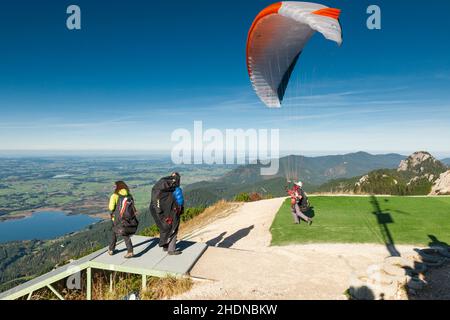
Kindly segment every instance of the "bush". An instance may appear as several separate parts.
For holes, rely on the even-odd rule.
[[[250,200],[248,201],[258,201],[263,199],[262,195],[258,193],[254,192],[252,192],[251,194],[250,192],[249,198]]]
[[[248,202],[250,201],[250,197],[248,193],[241,193],[239,194],[235,197],[234,201],[239,202]]]
[[[200,207],[194,207],[185,209],[183,214],[181,217],[181,222],[185,222],[190,220],[202,213],[206,208],[202,206]]]
[[[139,234],[139,235],[149,237],[154,237],[158,235],[159,235],[159,229],[156,224],[154,224],[149,227],[143,229]]]
[[[179,278],[171,276],[167,276],[163,278],[159,278],[153,277],[148,280],[147,290],[141,293],[141,300],[159,300],[169,298],[173,296],[179,295],[190,290],[193,286],[193,282],[191,278]]]
[[[234,198],[234,201],[239,202],[249,202],[258,201],[263,199],[267,199],[268,198],[264,197],[259,193],[255,192],[249,193],[244,192],[239,194]]]

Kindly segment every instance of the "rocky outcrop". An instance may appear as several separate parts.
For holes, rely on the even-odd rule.
[[[380,194],[403,195],[426,195],[431,192],[434,185],[433,194],[444,194],[449,192],[447,175],[443,176],[437,184],[436,182],[441,175],[449,170],[443,163],[432,156],[429,152],[420,151],[412,154],[406,159],[401,161],[397,169],[380,169],[372,171],[363,176],[345,180],[343,179],[332,181],[320,187],[320,191],[336,193],[345,193],[349,192],[359,194]]]
[[[369,182],[369,175],[364,175],[366,176],[361,177],[359,181],[357,182],[356,182],[355,186],[358,187],[360,187],[365,184]]]
[[[450,247],[441,245],[421,249],[417,248],[413,250],[417,253],[415,254],[403,257],[397,256],[388,257],[381,263],[372,265],[367,268],[366,272],[358,274],[355,273],[350,276],[350,287],[348,291],[352,299],[363,300],[382,300],[402,299],[403,295],[414,295],[418,292],[426,288],[428,284],[427,275],[430,269],[442,267],[450,261]]]
[[[429,181],[433,180],[436,173],[441,173],[447,170],[447,167],[442,163],[431,155],[429,152],[420,151],[412,154],[406,159],[401,161],[399,166],[397,170],[399,172],[408,172],[417,174],[419,176],[425,176]],[[434,177],[430,179],[431,175]]]
[[[420,152],[416,152],[411,155],[406,159],[401,161],[399,167],[398,166],[398,171],[410,171],[413,169],[417,168],[421,164],[427,160],[433,158],[430,153],[421,151]]]
[[[438,178],[441,174],[446,172],[448,169],[444,164],[435,158],[428,152],[420,151],[414,153],[400,163],[397,172],[405,176],[404,177],[409,179],[406,186],[413,189],[417,187],[422,188],[428,184],[430,189],[434,186],[432,193],[435,194],[442,194],[437,190],[444,189],[445,191],[445,183],[436,190],[434,190]]]
[[[433,186],[430,195],[450,195],[450,170],[448,170],[440,175]]]

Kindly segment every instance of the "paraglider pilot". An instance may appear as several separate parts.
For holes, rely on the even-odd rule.
[[[303,184],[301,181],[295,182],[293,187],[287,191],[291,199],[291,210],[294,220],[294,224],[300,224],[300,221],[303,220],[307,222],[310,226],[312,223],[312,218],[311,218],[304,214],[309,211],[309,206],[307,196],[303,189],[302,190]]]
[[[111,218],[113,223],[111,243],[110,243],[108,251],[109,255],[114,255],[117,241],[117,236],[122,236],[124,240],[127,250],[126,258],[131,258],[134,256],[133,251],[133,246],[130,237],[136,233],[139,221],[137,219],[136,215],[137,211],[135,207],[134,200],[126,183],[122,181],[117,181],[115,184],[115,190],[110,198],[109,207]]]
[[[184,210],[184,200],[182,190],[180,187],[180,173],[174,172],[169,176],[161,178],[153,187],[152,190],[150,206],[150,211],[153,218],[160,231],[160,239],[159,246],[170,255],[177,255],[182,253],[176,249],[177,236],[180,222],[180,217]]]

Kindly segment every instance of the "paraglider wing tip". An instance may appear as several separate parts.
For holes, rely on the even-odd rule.
[[[332,8],[323,8],[325,9],[321,9],[311,12],[314,14],[327,17],[338,20],[341,13],[341,11],[340,9]]]
[[[281,103],[273,103],[267,104],[266,102],[266,106],[271,109],[277,109],[281,108]]]

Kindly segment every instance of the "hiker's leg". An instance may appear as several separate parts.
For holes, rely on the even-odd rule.
[[[133,253],[133,247],[130,236],[123,236],[124,240],[127,250],[128,253]]]
[[[295,213],[297,217],[298,220],[299,218],[305,221],[309,222],[311,219],[303,213],[302,213],[298,204],[296,204],[295,207]]]
[[[294,219],[294,221],[297,225],[300,221],[299,220],[299,218],[296,212],[296,208],[295,208],[297,205],[291,207],[291,212]]]
[[[176,249],[177,233],[175,233],[168,245],[168,251],[171,252],[175,251]]]
[[[307,216],[303,213],[300,211],[299,216],[300,218],[307,222],[311,221],[312,220],[311,218]]]
[[[109,246],[109,250],[112,251],[114,251],[116,246],[117,238],[117,236],[113,229],[111,239],[111,241]]]
[[[160,235],[159,246],[165,250],[167,249],[168,245],[168,243],[163,242],[163,239],[167,239],[167,233],[168,232],[160,230]]]

